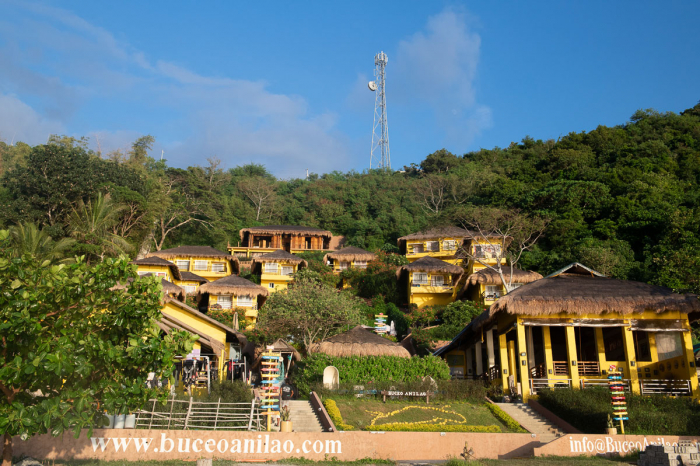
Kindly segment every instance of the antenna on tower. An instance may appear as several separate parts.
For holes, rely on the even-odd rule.
[[[383,51],[375,55],[375,68],[374,72],[375,80],[368,83],[368,86],[371,91],[376,92],[375,99],[374,121],[372,139],[370,159],[370,169],[391,169],[389,143],[385,88],[385,68],[388,61],[387,55]]]

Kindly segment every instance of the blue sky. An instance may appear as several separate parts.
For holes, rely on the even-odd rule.
[[[384,1],[234,2],[224,1],[17,2],[0,0],[0,140],[42,144],[51,133],[90,137],[92,147],[107,151],[126,148],[140,135],[156,136],[155,157],[163,151],[171,166],[206,165],[206,159],[215,155],[228,168],[250,162],[263,163],[280,178],[303,177],[306,169],[318,173],[368,168],[375,95],[366,88],[373,72],[373,56],[381,50],[388,54],[387,99],[392,168],[420,162],[426,155],[443,147],[459,155],[480,148],[504,147],[527,136],[544,139],[626,122],[639,107],[679,112],[700,101],[699,28],[700,2],[466,2]]]

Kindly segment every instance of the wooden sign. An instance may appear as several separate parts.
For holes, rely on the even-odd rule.
[[[432,392],[423,391],[419,392],[415,392],[407,391],[408,392],[401,391],[389,390],[385,390],[380,392],[382,396],[384,402],[386,402],[386,396],[395,397],[411,397],[420,398],[425,397],[427,403],[429,403],[429,398]]]

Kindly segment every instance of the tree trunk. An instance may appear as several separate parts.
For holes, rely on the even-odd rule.
[[[4,440],[2,460],[2,466],[12,466],[12,455],[13,451],[12,446],[12,436],[8,433],[4,433]]]

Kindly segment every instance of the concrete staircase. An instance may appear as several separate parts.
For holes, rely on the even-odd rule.
[[[294,432],[323,432],[320,422],[309,401],[301,400],[290,400],[286,402],[290,409],[290,419],[292,422],[292,428]]]
[[[546,443],[566,434],[552,423],[535,411],[529,405],[522,403],[497,403],[498,406],[531,433],[538,434],[539,441]]]

